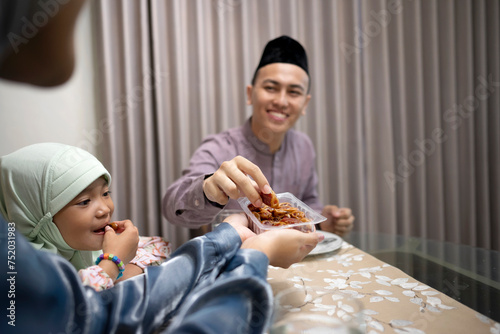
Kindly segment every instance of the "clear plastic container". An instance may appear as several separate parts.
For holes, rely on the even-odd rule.
[[[319,223],[327,219],[315,211],[298,199],[292,194],[288,192],[282,193],[276,194],[280,202],[287,202],[306,214],[304,215],[311,221],[277,226],[273,226],[262,224],[253,214],[249,209],[247,205],[251,204],[247,197],[243,197],[238,199],[239,204],[250,219],[249,228],[253,230],[257,234],[259,234],[266,231],[280,229],[291,228],[299,230],[303,232],[315,232],[315,224]]]

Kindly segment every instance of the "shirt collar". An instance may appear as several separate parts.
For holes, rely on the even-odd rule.
[[[245,138],[249,141],[256,151],[268,155],[273,155],[270,150],[268,145],[263,142],[256,137],[252,130],[251,126],[252,116],[242,125],[242,131]],[[274,154],[278,154],[284,151],[286,146],[288,136],[288,132],[287,132],[284,139],[282,144],[278,151]]]

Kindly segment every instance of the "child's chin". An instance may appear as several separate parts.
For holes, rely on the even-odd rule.
[[[99,245],[94,243],[95,244],[89,245],[88,244],[85,250],[88,251],[101,251],[102,249],[102,243],[100,244]]]
[[[103,240],[102,239],[100,240],[93,240],[93,242],[92,243],[88,243],[86,249],[88,251],[101,251],[102,249],[103,244]]]

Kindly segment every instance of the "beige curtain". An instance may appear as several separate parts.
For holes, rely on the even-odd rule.
[[[105,123],[102,139],[103,154],[116,182],[113,186],[118,215],[135,221],[143,234],[162,234],[178,245],[189,238],[188,230],[170,225],[161,215],[160,202],[166,189],[181,173],[193,152],[206,135],[242,124],[252,111],[245,104],[245,92],[266,41],[285,33],[299,40],[308,50],[313,96],[306,116],[298,122],[296,128],[309,134],[317,149],[321,196],[324,202],[350,207],[356,217],[356,229],[360,231],[394,233],[454,242],[500,250],[500,8],[498,0],[369,0],[153,0],[133,1],[101,0],[96,4],[97,32],[100,44],[101,125]]]
[[[158,134],[156,133],[157,115],[155,104],[155,97],[162,81],[169,80],[166,74],[155,69],[152,64],[150,24],[150,3],[145,0],[135,0],[123,1],[97,1],[93,3],[97,20],[95,32],[98,42],[97,70],[99,79],[96,85],[100,101],[96,141],[101,159],[112,174],[112,194],[115,204],[115,219],[130,219],[137,225],[142,235],[163,235],[174,242],[186,240],[189,236],[189,231],[170,229],[161,226],[161,212],[160,201],[163,189],[159,181],[162,177],[159,173]]]

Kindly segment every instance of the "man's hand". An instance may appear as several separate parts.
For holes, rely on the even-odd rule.
[[[234,199],[241,197],[247,197],[254,206],[259,207],[262,205],[262,200],[260,195],[260,191],[265,194],[269,194],[271,189],[267,180],[260,168],[248,160],[239,155],[231,160],[223,162],[218,170],[211,176],[204,180],[203,189],[206,197],[211,201],[223,205],[227,204],[229,198]]]
[[[351,209],[347,208],[339,208],[334,205],[328,205],[323,208],[322,215],[328,219],[320,224],[321,230],[334,233],[342,237],[349,233],[353,227],[353,222],[355,218],[352,214]]]

